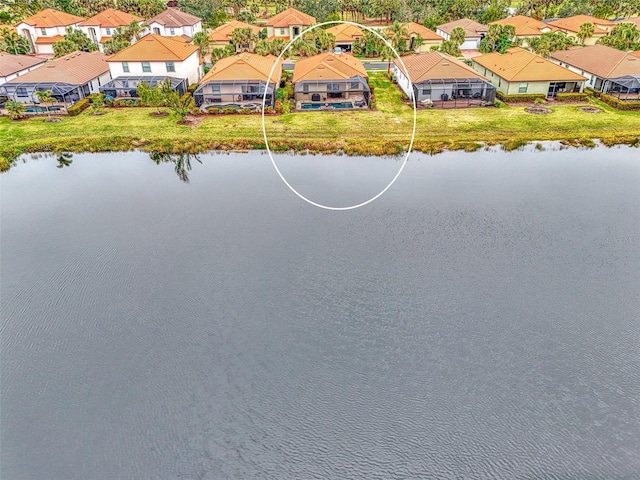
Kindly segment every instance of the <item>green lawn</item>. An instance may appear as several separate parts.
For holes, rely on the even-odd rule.
[[[149,151],[186,152],[199,152],[211,149],[237,149],[264,148],[260,115],[234,115],[206,116],[196,128],[178,125],[172,117],[150,117],[152,109],[142,108],[111,109],[103,116],[91,116],[89,110],[76,117],[64,117],[60,123],[48,123],[39,118],[14,122],[5,117],[0,118],[0,167],[5,170],[20,153],[43,151],[110,151],[137,148]],[[423,110],[418,112],[415,150],[434,152],[447,148],[476,149],[481,143],[515,145],[538,140],[566,140],[589,143],[590,139],[601,139],[608,143],[637,143],[640,136],[640,112],[621,112],[599,103],[604,112],[597,114],[579,112],[576,104],[552,106],[553,112],[547,115],[532,115],[525,112],[523,107],[481,108],[450,110]],[[321,152],[333,152],[339,149],[355,154],[382,154],[397,153],[407,148],[413,120],[413,110],[400,100],[400,92],[380,73],[371,75],[379,107],[377,111],[303,112],[265,117],[270,147],[280,150],[294,149]]]

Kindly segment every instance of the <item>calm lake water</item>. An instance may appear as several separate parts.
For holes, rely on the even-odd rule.
[[[323,211],[300,200],[278,178],[266,154],[203,155],[197,160],[156,157],[157,165],[144,153],[76,155],[59,163],[56,158],[30,159],[0,177],[2,213],[1,234],[1,476],[2,480],[229,479],[640,479],[640,150],[622,147],[613,149],[446,153],[435,157],[413,154],[403,174],[387,193],[366,207],[346,212]],[[278,156],[278,163],[293,185],[314,200],[339,206],[366,200],[386,186],[401,164],[389,158]]]

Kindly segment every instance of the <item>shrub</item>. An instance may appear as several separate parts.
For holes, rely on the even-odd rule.
[[[139,106],[143,104],[140,102],[136,102],[135,100],[131,99],[117,99],[112,102],[112,106],[115,107],[126,107]]]
[[[593,96],[597,98],[600,96],[601,92],[594,89],[590,87],[586,87],[584,90],[586,94]]]
[[[240,113],[245,114],[253,113],[252,112],[252,110],[248,108],[244,107],[245,108],[241,108]]]
[[[546,103],[546,100],[544,99],[539,98],[535,99],[534,103],[537,104],[541,104]]]
[[[370,100],[370,104],[369,104],[371,109],[376,109],[377,103],[375,95],[371,95]]]
[[[574,92],[572,93],[558,93],[556,96],[556,100],[561,101],[585,101],[587,100],[589,96],[587,93]]]
[[[181,103],[182,102],[186,102],[192,95],[192,92],[188,91],[187,92],[183,94],[180,98]]]
[[[283,101],[279,99],[278,98],[275,102],[275,112],[278,114],[282,114],[284,110],[283,103]]]
[[[604,93],[600,93],[599,99],[605,103],[619,110],[640,110],[640,100],[626,101],[620,100],[610,95]]]
[[[292,84],[287,84],[283,89],[283,98],[289,100],[287,99],[292,99],[294,95],[294,89]]]
[[[266,106],[264,110],[264,113],[267,114],[273,114],[274,112],[274,108],[270,106]]]
[[[211,114],[215,115],[220,113],[220,109],[216,107],[210,107],[206,109],[209,114]]]
[[[66,109],[69,116],[77,116],[90,106],[90,98],[85,98],[78,101]]]
[[[26,108],[24,104],[13,100],[8,100],[5,105],[5,109],[7,110],[8,115],[12,120],[16,120],[24,118]]]
[[[199,86],[198,83],[194,83],[190,84],[187,90],[188,93],[193,93],[198,87]]]
[[[224,108],[222,109],[222,113],[227,114],[234,114],[238,112],[237,109],[228,107],[229,108]]]
[[[507,103],[510,102],[534,102],[538,99],[546,100],[546,94],[505,94],[497,90],[496,94],[497,98],[502,101]]]

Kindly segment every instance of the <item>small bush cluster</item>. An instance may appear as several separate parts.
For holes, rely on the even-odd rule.
[[[584,92],[591,96],[598,98],[600,96],[601,92],[594,89],[590,87],[586,87],[584,90]]]
[[[275,102],[275,113],[278,114],[282,114],[284,111],[283,101],[279,99],[278,98]]]
[[[497,90],[496,95],[498,99],[506,103],[513,102],[534,102],[538,99],[546,100],[546,94],[505,94]]]
[[[607,94],[601,93],[599,99],[605,103],[619,110],[640,110],[640,100],[634,101],[626,101],[617,99],[617,98]]]
[[[199,86],[198,83],[193,83],[189,85],[187,91],[189,93],[193,93],[198,87]]]
[[[369,103],[370,109],[376,109],[377,105],[377,101],[375,95],[372,94],[370,98],[370,102]]]
[[[556,96],[556,100],[561,101],[586,101],[589,97],[590,96],[586,93],[575,92],[571,93],[558,93]]]
[[[91,103],[89,98],[85,98],[78,101],[66,109],[69,116],[77,116],[89,107]]]
[[[108,100],[107,105],[113,107],[129,107],[142,106],[142,102],[138,102],[133,99],[117,99],[115,100],[109,101]]]

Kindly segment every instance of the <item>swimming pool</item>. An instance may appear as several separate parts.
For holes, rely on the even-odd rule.
[[[324,108],[329,109],[332,107],[336,109],[353,109],[353,103],[351,102],[322,103],[301,102],[301,110],[309,110],[320,109]]]

